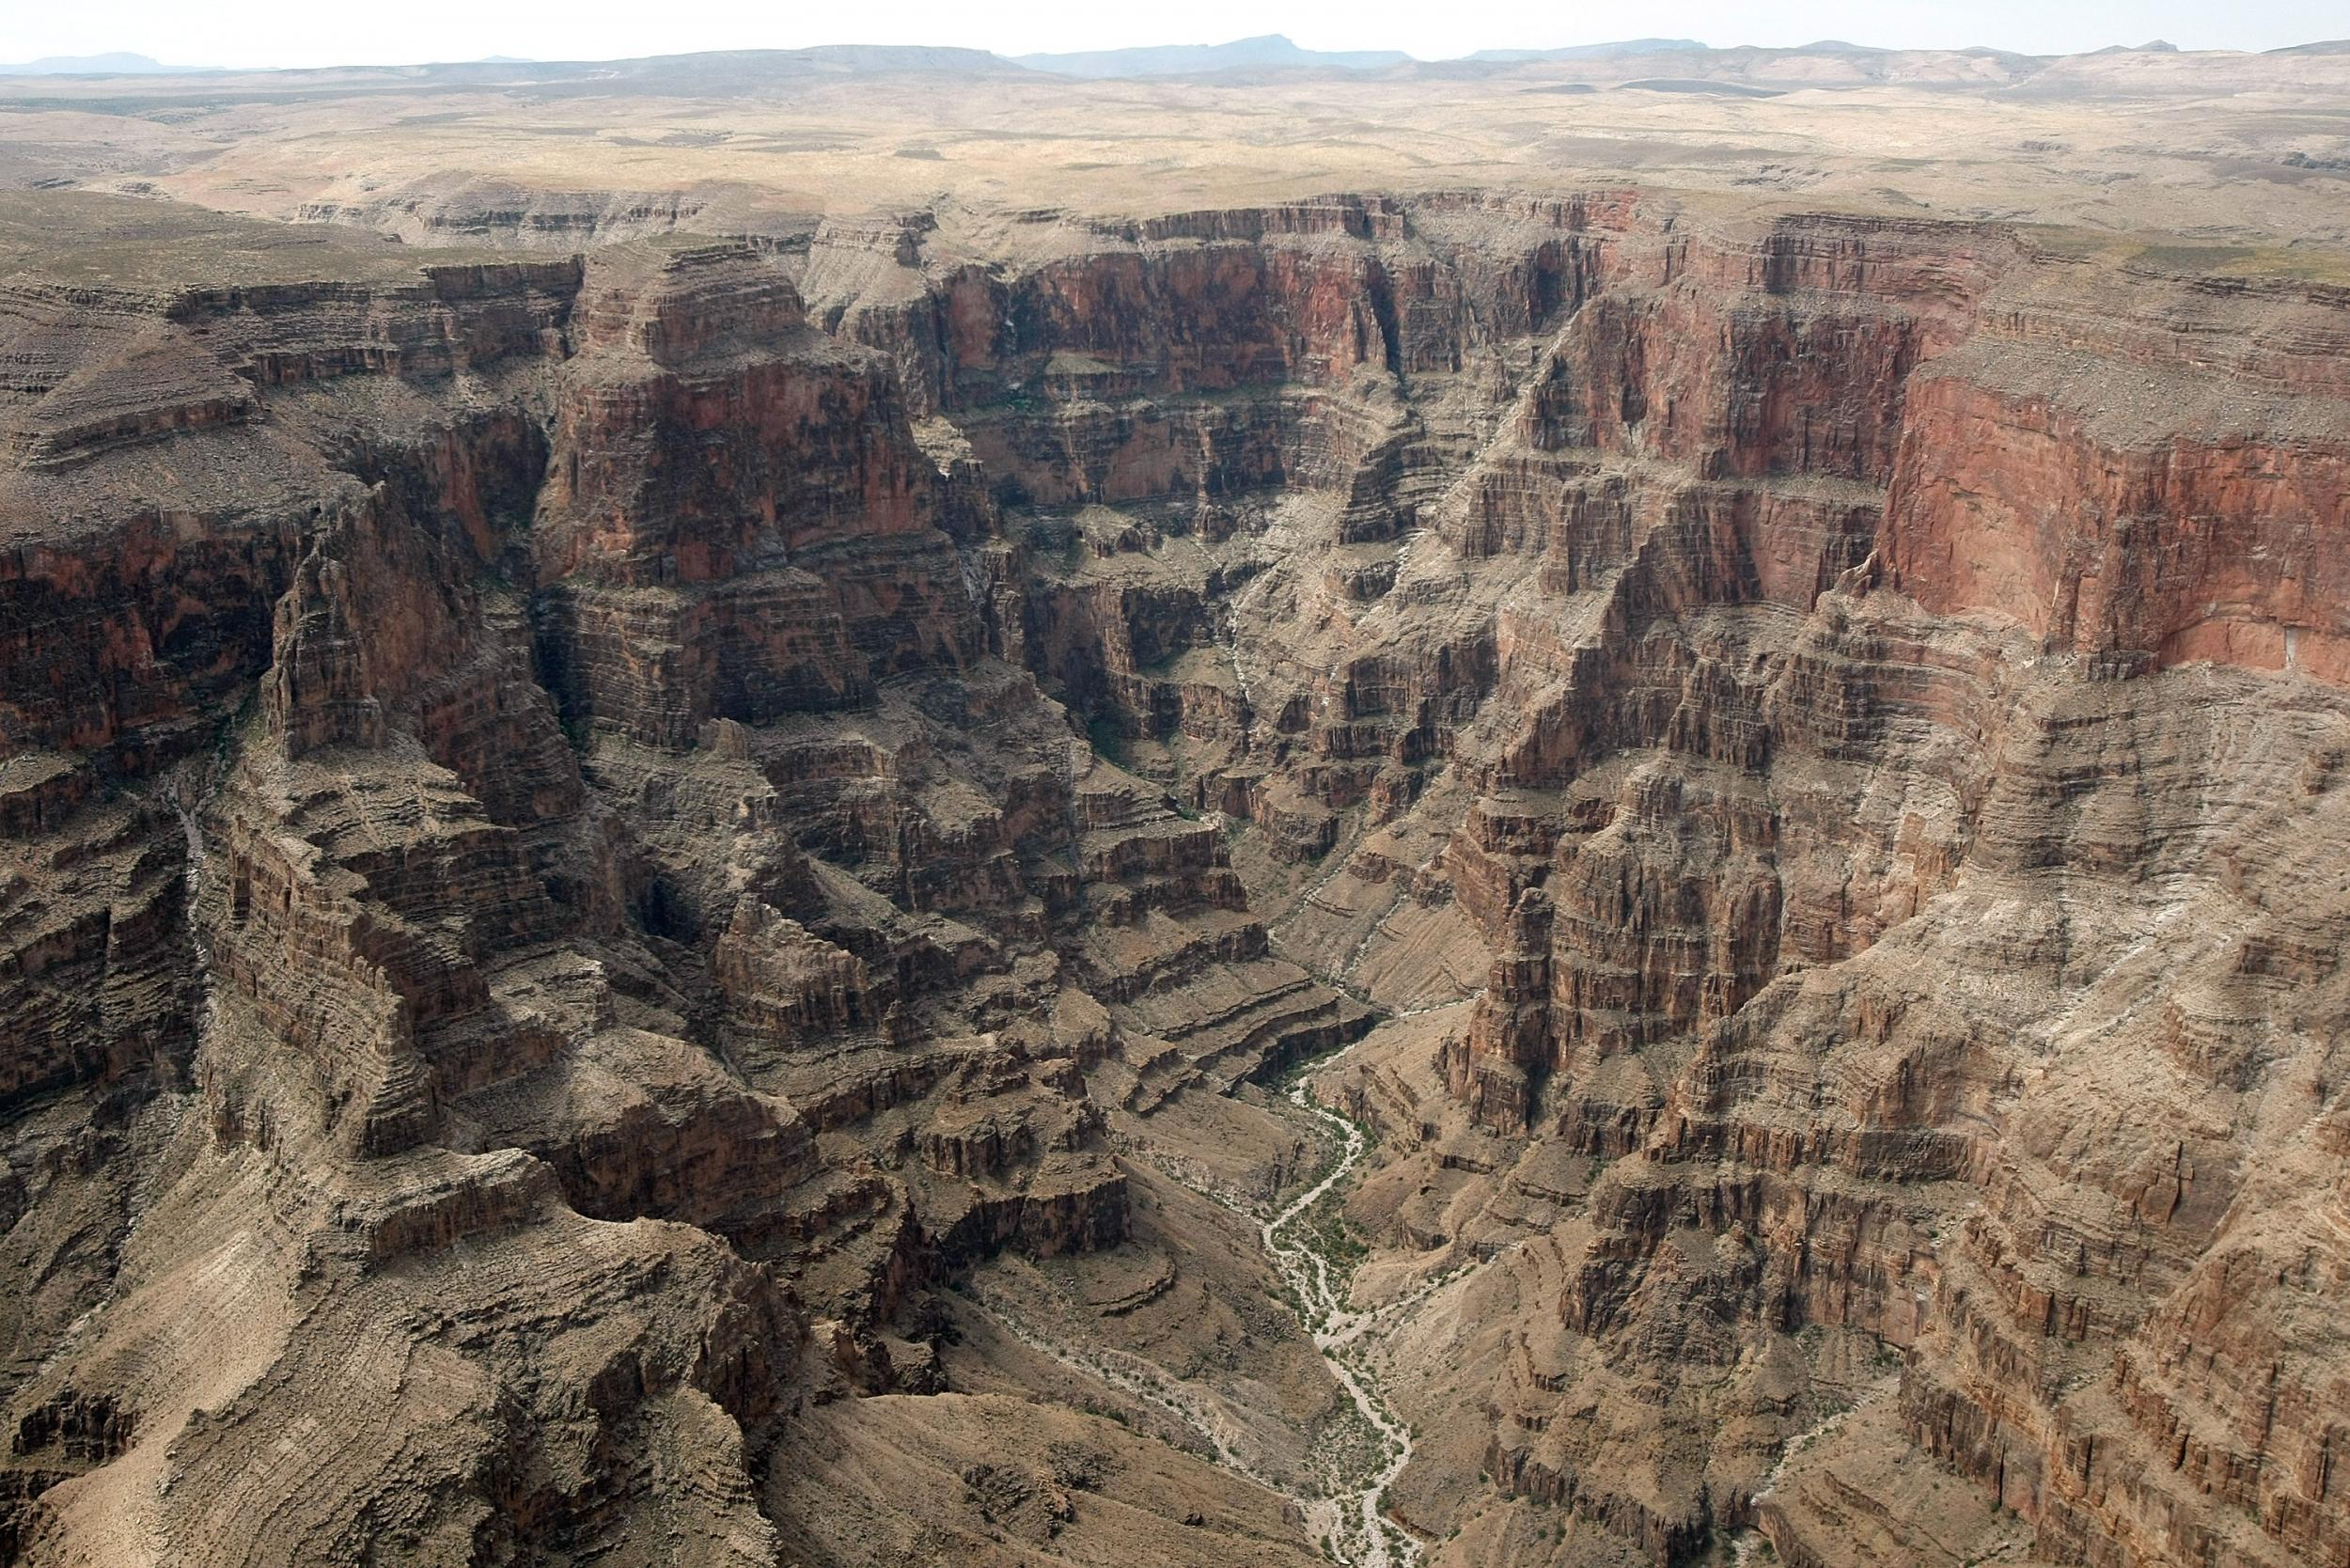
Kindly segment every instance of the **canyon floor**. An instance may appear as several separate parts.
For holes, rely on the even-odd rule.
[[[1742,51],[1074,83],[964,52],[873,50],[0,84],[0,1563],[994,1564],[2350,1566],[2350,45],[2257,55]]]

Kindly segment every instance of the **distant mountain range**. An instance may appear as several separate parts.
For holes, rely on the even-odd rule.
[[[1311,68],[1348,70],[1376,70],[1413,63],[1413,56],[1400,51],[1322,51],[1304,49],[1284,35],[1271,34],[1214,45],[1167,45],[1062,54],[1032,54],[1012,57],[1015,63],[1038,71],[1083,78],[1120,78],[1199,74],[1231,71]]]
[[[838,44],[795,50],[742,50],[605,61],[542,61],[499,55],[418,67],[345,69],[427,70],[446,75],[478,73],[486,68],[561,81],[590,66],[630,68],[630,74],[728,77],[790,69],[1000,73],[1021,69],[1082,79],[1125,79],[1309,70],[1369,71],[1416,66],[1437,72],[1550,62],[1602,61],[1669,55],[1749,60],[1837,56],[1888,60],[1907,55],[1998,57],[2027,71],[2058,58],[2016,55],[1995,50],[1896,51],[1828,39],[1795,47],[1718,49],[1687,38],[1648,38],[1552,48],[1491,48],[1442,62],[1424,62],[1398,50],[1329,51],[1308,49],[1278,33],[1210,45],[1185,44],[1001,56],[978,49]],[[0,76],[220,75],[222,68],[166,65],[140,53],[110,52],[0,65]],[[2279,55],[2350,53],[2350,40],[2326,40],[2267,52]],[[2174,46],[2159,39],[2137,46],[2114,46],[2075,58],[2118,54],[2176,53]],[[1630,85],[1650,87],[1675,75]]]
[[[167,66],[149,56],[125,51],[76,56],[47,56],[28,62],[0,65],[0,75],[51,75],[72,74],[112,75],[180,73],[192,68]]]

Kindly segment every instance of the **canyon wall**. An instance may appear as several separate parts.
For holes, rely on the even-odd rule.
[[[2350,296],[2315,285],[2183,278],[2062,259],[1999,227],[1832,216],[1750,220],[1611,189],[1570,198],[1368,196],[1108,223],[1051,213],[828,219],[796,243],[656,235],[563,259],[413,252],[354,232],[235,227],[248,277],[224,280],[168,252],[100,285],[25,274],[0,284],[0,836],[8,1245],[27,1289],[8,1309],[0,1554],[33,1561],[655,1559],[688,1539],[714,1561],[814,1551],[805,1486],[837,1403],[942,1397],[945,1300],[975,1272],[1134,1246],[1139,1155],[1195,1106],[1427,1008],[1355,1081],[1383,1148],[1349,1210],[1386,1263],[1428,1277],[1392,1341],[1398,1403],[1429,1441],[1392,1499],[1438,1560],[1693,1561],[1755,1525],[1789,1561],[1871,1561],[1861,1516],[2020,1534],[2040,1560],[2092,1564],[2345,1562],[2350,1167],[2340,947],[2350,731]],[[1831,1441],[1775,1470],[1781,1447],[1846,1403],[1899,1474]]]

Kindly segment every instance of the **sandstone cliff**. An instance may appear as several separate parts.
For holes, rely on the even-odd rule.
[[[1421,1441],[1386,1500],[1438,1562],[1697,1560],[1755,1526],[1789,1561],[2343,1562],[2350,1204],[2339,853],[2350,811],[2350,297],[2321,286],[2111,273],[1994,226],[1844,217],[1732,218],[1613,188],[1572,197],[1367,196],[1113,221],[949,212],[819,225],[801,247],[663,235],[556,258],[411,250],[356,234],[203,218],[96,279],[56,262],[0,281],[0,974],[9,1258],[0,1555],[30,1561],[853,1560],[875,1538],[904,1560],[1096,1560],[1127,1513],[1168,1560],[1311,1560],[1314,1545],[1250,1480],[1299,1488],[1342,1431],[1342,1402],[1252,1248],[1246,1202],[1294,1189],[1311,1150],[1257,1084],[1395,1015],[1324,1086],[1383,1138],[1346,1211],[1370,1246],[1355,1298],[1394,1303],[1371,1363]],[[125,203],[11,197],[9,244],[126,219]],[[904,1481],[844,1526],[842,1456]],[[1008,1444],[1003,1403],[1019,1391],[1064,1404]]]

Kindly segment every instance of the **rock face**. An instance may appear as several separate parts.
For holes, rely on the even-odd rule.
[[[1115,1560],[1121,1509],[1167,1560],[1314,1560],[1277,1500],[1073,1408],[1024,1424],[1007,1389],[1073,1369],[1006,1342],[990,1386],[949,1392],[960,1289],[1172,1248],[1140,1288],[1099,1263],[1123,1379],[1247,1344],[1302,1356],[1298,1329],[1200,1306],[1214,1207],[1166,1180],[1253,1159],[1293,1183],[1298,1150],[1215,1107],[1395,1012],[1340,1086],[1384,1143],[1348,1208],[1399,1304],[1373,1356],[1422,1442],[1389,1500],[1439,1562],[1697,1560],[1754,1526],[1792,1562],[2350,1563],[2350,991],[2338,963],[2350,892],[2350,294],[2091,267],[1995,227],[1860,218],[1714,219],[1634,189],[1562,198],[1369,196],[1108,223],[930,212],[821,225],[796,247],[668,236],[522,259],[206,217],[207,246],[133,255],[102,285],[31,269],[0,283],[0,1099],[8,1256],[0,1557],[31,1562],[852,1560],[873,1540],[906,1560]],[[11,197],[12,243],[124,221],[120,203]],[[1236,1419],[1194,1444],[1244,1469],[1272,1426]]]

